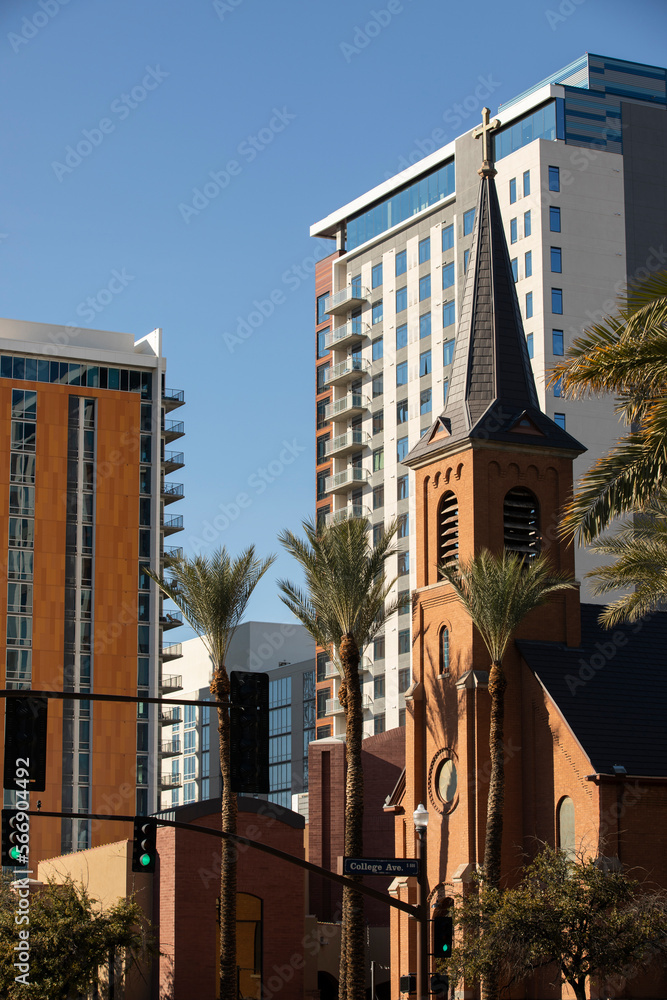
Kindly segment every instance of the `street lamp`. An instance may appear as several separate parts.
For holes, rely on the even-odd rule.
[[[427,854],[426,843],[426,834],[429,817],[428,811],[421,802],[413,813],[413,819],[418,839],[418,855],[419,865],[417,906],[418,910],[417,937],[417,971],[416,984],[417,1000],[428,1000],[429,939],[428,928],[428,908],[427,903],[428,887],[426,865]]]

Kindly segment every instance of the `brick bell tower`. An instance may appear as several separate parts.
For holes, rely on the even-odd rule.
[[[417,588],[413,595],[413,683],[407,694],[405,786],[397,788],[385,806],[396,813],[396,856],[415,856],[416,846],[412,813],[422,801],[431,815],[428,828],[428,889],[431,916],[483,860],[489,764],[488,652],[449,585],[440,578],[438,566],[459,559],[467,559],[484,547],[498,553],[503,547],[527,555],[548,552],[554,569],[574,577],[574,553],[556,534],[558,514],[572,490],[572,462],[585,448],[540,410],[527,349],[494,180],[495,172],[488,151],[488,111],[481,130],[485,146],[473,236],[456,339],[450,394],[443,412],[404,461],[415,473],[417,560]],[[503,662],[508,682],[505,701],[506,781],[502,871],[509,874],[521,861],[523,851],[535,851],[535,836],[553,841],[553,831],[542,817],[552,814],[540,801],[540,763],[531,743],[524,674],[527,670],[513,642]],[[580,640],[579,594],[573,590],[556,595],[548,605],[528,615],[519,632],[520,638],[546,640],[576,647]],[[414,922],[392,910],[392,997],[399,997],[398,976],[415,970],[417,963]],[[416,902],[414,879],[395,880],[391,890],[406,901]]]

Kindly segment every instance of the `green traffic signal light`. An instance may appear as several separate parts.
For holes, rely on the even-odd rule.
[[[145,867],[151,864],[151,854],[145,853],[140,856],[140,864]]]
[[[10,857],[14,860],[21,860],[21,849],[15,846],[10,849]]]

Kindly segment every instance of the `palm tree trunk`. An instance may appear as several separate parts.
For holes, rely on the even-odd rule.
[[[489,742],[491,769],[489,791],[488,795],[484,858],[484,879],[487,885],[497,889],[500,883],[504,796],[504,699],[507,682],[500,662],[495,662],[491,665],[488,688],[491,702]],[[499,991],[497,975],[495,971],[489,975],[484,983],[483,994],[484,1000],[497,1000]]]
[[[359,671],[360,653],[354,637],[349,633],[342,637],[339,651],[344,673],[346,692],[346,767],[345,836],[345,856],[363,857],[363,822],[364,796],[362,758],[363,719]],[[347,886],[343,891],[343,910],[342,917],[345,948],[345,995],[339,994],[340,1000],[365,1000],[365,953],[363,896]]]
[[[237,1000],[236,925],[237,861],[237,848],[234,842],[223,838],[221,849],[220,933],[220,1000]],[[218,707],[218,729],[220,740],[220,761],[222,780],[222,831],[233,834],[237,833],[237,796],[231,789],[230,734],[229,711],[227,707]],[[229,702],[230,692],[230,682],[224,664],[218,664],[210,689],[217,701]]]

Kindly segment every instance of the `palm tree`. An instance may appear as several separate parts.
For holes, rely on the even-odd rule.
[[[505,779],[503,738],[504,720],[504,700],[507,681],[502,665],[503,658],[515,632],[528,613],[546,602],[553,592],[572,587],[575,582],[553,572],[546,555],[527,562],[520,554],[505,551],[498,557],[484,548],[477,556],[456,566],[449,564],[441,567],[442,576],[449,582],[484,641],[491,660],[488,688],[491,701],[489,743],[491,770],[487,806],[484,858],[484,882],[491,888],[499,888],[500,883]],[[497,1000],[498,984],[494,976],[484,983],[484,1000]]]
[[[346,714],[346,757],[345,856],[363,856],[363,777],[361,751],[363,732],[363,716],[359,670],[361,650],[383,629],[388,618],[397,608],[397,603],[387,604],[388,594],[395,581],[387,582],[384,571],[385,559],[392,554],[390,544],[398,525],[393,522],[372,548],[366,519],[354,518],[328,527],[317,526],[311,521],[303,522],[305,541],[288,531],[282,532],[278,539],[302,567],[305,577],[305,591],[286,580],[280,580],[281,599],[313,637],[318,645],[329,652],[341,675],[338,698]],[[339,1000],[365,1000],[365,980],[363,901],[361,895],[346,887],[343,891],[342,931],[339,988]]]
[[[218,704],[218,725],[222,782],[222,831],[233,834],[237,832],[237,799],[231,788],[229,703],[230,683],[225,661],[234,632],[241,621],[253,590],[276,557],[259,560],[252,545],[233,559],[223,546],[209,557],[202,556],[173,558],[169,563],[171,577],[167,579],[150,574],[159,587],[180,609],[186,621],[201,638],[212,660],[214,671],[210,689]],[[236,934],[236,845],[223,838],[221,849],[220,941],[221,945],[220,980],[220,1000],[237,1000]]]
[[[607,606],[600,616],[600,622],[609,629],[622,621],[635,621],[662,608],[667,600],[667,491],[662,491],[642,509],[631,521],[623,523],[614,535],[601,537],[592,543],[591,548],[606,555],[613,555],[616,561],[610,565],[599,568],[586,574],[596,581],[594,589],[595,594],[605,594],[618,589],[635,588]]]
[[[621,300],[616,313],[591,326],[568,350],[566,359],[553,370],[550,384],[560,381],[562,393],[573,398],[613,392],[617,397],[617,412],[632,429],[608,454],[599,459],[583,476],[573,499],[566,508],[561,528],[565,537],[577,537],[585,544],[597,536],[619,515],[642,508],[661,485],[667,472],[667,271],[639,284]]]

